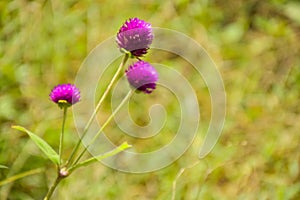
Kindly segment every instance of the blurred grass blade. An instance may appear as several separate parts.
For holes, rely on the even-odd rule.
[[[8,169],[8,167],[3,165],[0,165],[0,169]]]
[[[6,184],[10,183],[22,178],[32,175],[40,173],[44,171],[44,169],[42,168],[38,168],[36,169],[30,170],[16,175],[9,177],[6,179],[0,181],[0,186],[2,186]]]
[[[20,131],[27,133],[30,137],[35,143],[44,153],[50,160],[56,164],[59,164],[59,156],[50,145],[41,138],[23,127],[19,126],[12,126],[12,128],[13,128]]]

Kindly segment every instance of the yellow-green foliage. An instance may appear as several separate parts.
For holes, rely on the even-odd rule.
[[[195,85],[201,112],[201,121],[197,137],[187,152],[173,164],[159,171],[145,174],[127,174],[115,171],[99,163],[79,170],[67,179],[58,187],[54,199],[71,200],[99,199],[124,200],[130,199],[149,200],[160,200],[171,199],[175,192],[175,200],[218,199],[300,199],[300,155],[299,151],[300,137],[300,108],[299,103],[300,79],[300,5],[299,1],[277,0],[260,1],[254,0],[209,1],[205,0],[192,1],[180,0],[167,1],[153,0],[142,1],[66,0],[0,0],[0,164],[10,168],[0,170],[0,181],[17,174],[42,167],[46,169],[0,187],[0,199],[42,199],[55,175],[55,167],[42,154],[26,135],[11,129],[11,125],[19,124],[33,131],[43,138],[57,150],[62,113],[48,98],[50,90],[59,83],[74,82],[74,78],[83,60],[94,47],[109,37],[115,35],[122,23],[130,17],[138,17],[149,22],[155,27],[169,28],[184,33],[194,39],[206,49],[216,63],[224,81],[227,97],[227,115],[223,133],[218,143],[210,154],[193,167],[186,170],[176,179],[181,169],[193,164],[198,160],[197,155],[210,119],[211,106],[209,93],[201,77],[196,75],[191,67],[183,60],[162,52],[151,51],[145,60],[173,66],[188,78],[191,84]],[[112,123],[105,129],[112,139],[118,140],[123,137],[139,151],[154,150],[168,143],[174,135],[172,129],[177,127],[177,118],[169,115],[167,127],[158,140],[136,140],[125,135]],[[150,121],[147,110],[152,103],[142,95],[130,104],[133,118],[141,126]],[[78,137],[72,119],[72,113],[69,112],[65,134],[65,153],[70,153]],[[161,97],[154,92],[152,98],[157,102],[161,102],[169,112],[176,111],[178,104],[175,98]],[[100,112],[99,119],[102,123],[110,113],[110,102],[106,101]],[[114,62],[106,73],[109,78],[120,61]],[[99,86],[99,96],[107,83]],[[172,184],[177,180],[175,190]],[[162,94],[163,88],[158,88]]]

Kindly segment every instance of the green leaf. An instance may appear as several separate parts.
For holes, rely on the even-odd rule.
[[[0,170],[1,168],[4,169],[8,169],[8,167],[3,165],[0,165]]]
[[[121,144],[121,145],[110,151],[105,153],[106,154],[99,155],[86,160],[70,168],[69,171],[70,173],[76,169],[83,166],[86,166],[97,161],[103,160],[104,159],[115,155],[127,149],[132,147],[132,145],[130,145],[126,142],[125,142]]]
[[[82,163],[86,162],[89,162],[93,160],[95,160],[99,161],[104,159],[115,155],[127,149],[132,147],[132,145],[130,145],[126,142],[123,143],[119,146],[114,149],[113,150],[101,155],[96,156],[93,158],[87,160]]]
[[[19,126],[12,126],[12,128],[13,128],[20,131],[27,133],[33,141],[45,154],[53,163],[58,164],[59,164],[59,156],[51,146],[41,138],[23,127]]]

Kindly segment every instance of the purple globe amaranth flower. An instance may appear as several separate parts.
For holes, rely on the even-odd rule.
[[[136,57],[140,57],[147,53],[148,48],[149,49],[152,42],[154,36],[153,36],[151,24],[137,18],[133,18],[128,20],[122,25],[122,26],[119,31],[116,38],[116,41],[118,45],[121,50],[123,49],[129,52],[134,56]]]
[[[49,95],[51,100],[59,105],[61,108],[65,106],[70,106],[80,101],[80,92],[78,88],[75,85],[71,84],[67,83],[69,84],[61,84],[54,87]]]
[[[131,65],[126,71],[127,80],[131,86],[139,91],[150,94],[156,87],[156,83],[158,79],[158,74],[155,68],[148,63],[140,60]]]

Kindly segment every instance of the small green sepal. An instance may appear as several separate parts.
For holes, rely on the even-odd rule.
[[[58,103],[58,105],[61,109],[66,107],[66,108],[71,106],[71,104],[65,100],[59,100]]]
[[[127,49],[121,48],[120,47],[120,52],[126,54],[131,58],[132,58],[136,57],[134,55],[133,56],[131,52],[126,50]]]

